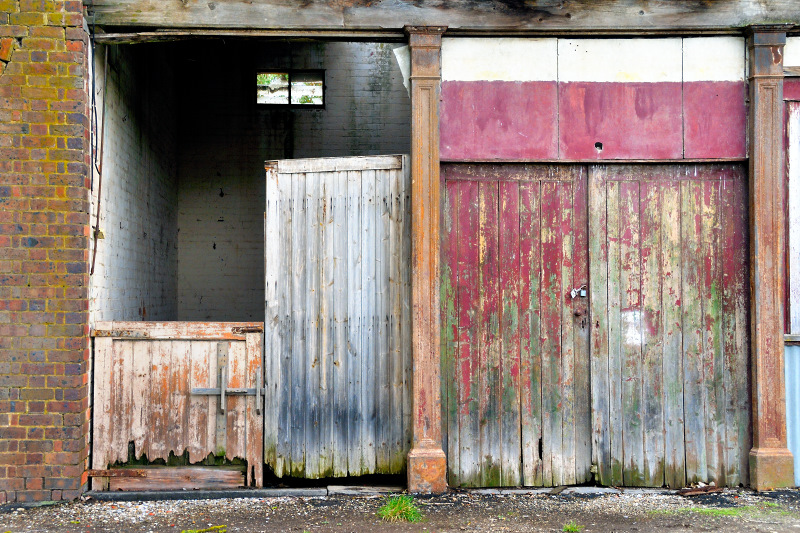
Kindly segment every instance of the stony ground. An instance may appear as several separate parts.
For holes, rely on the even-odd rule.
[[[470,531],[483,532],[631,532],[653,531],[800,532],[800,491],[793,490],[759,493],[741,490],[686,498],[664,491],[603,491],[582,488],[567,490],[555,496],[545,492],[499,491],[455,491],[443,496],[414,499],[424,519],[416,523],[387,522],[376,516],[386,497],[332,495],[316,497],[245,498],[205,500],[113,502],[92,500],[33,508],[6,506],[0,514],[0,532],[173,532],[210,530],[215,532],[363,532],[408,531],[429,533]]]

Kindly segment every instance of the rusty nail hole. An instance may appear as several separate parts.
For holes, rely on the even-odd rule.
[[[603,144],[600,142],[596,142],[594,146],[597,151],[600,152],[603,150]]]

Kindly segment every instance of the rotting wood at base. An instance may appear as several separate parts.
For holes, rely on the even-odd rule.
[[[89,469],[87,472],[88,477],[146,477],[146,471],[142,469]]]
[[[111,476],[109,480],[109,491],[146,491],[169,490],[200,490],[205,489],[218,490],[239,488],[245,486],[245,473],[242,467],[226,467],[147,467],[136,470],[144,474],[140,476],[131,476],[119,475]],[[126,469],[118,469],[110,472],[122,472]]]

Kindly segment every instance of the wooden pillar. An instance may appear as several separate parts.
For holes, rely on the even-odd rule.
[[[408,456],[408,491],[415,493],[443,493],[446,489],[446,458],[442,448],[441,424],[439,318],[439,227],[440,209],[439,134],[438,106],[441,81],[441,37],[445,27],[409,27],[405,28],[408,34],[411,57],[411,156],[412,256],[413,354],[413,444]]]
[[[749,148],[751,237],[750,263],[751,269],[751,352],[753,447],[750,453],[750,483],[753,488],[762,490],[793,485],[793,457],[787,446],[783,358],[784,302],[784,251],[785,235],[783,130],[783,50],[786,40],[786,25],[751,26],[748,44],[749,60],[750,107],[748,128]]]

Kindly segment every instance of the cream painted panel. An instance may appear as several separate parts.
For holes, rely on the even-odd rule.
[[[683,42],[683,79],[690,82],[699,81],[743,81],[745,74],[745,58],[746,48],[744,38],[728,36],[712,37],[685,38]]]
[[[680,38],[668,38],[664,39],[560,39],[558,43],[558,61],[559,81],[564,82],[680,82],[682,78],[682,44]]]
[[[555,81],[557,77],[557,40],[553,38],[543,39],[503,38],[496,39],[474,38],[444,38],[442,44],[442,77],[444,81]]]
[[[784,67],[800,67],[800,37],[788,37],[784,51]]]

